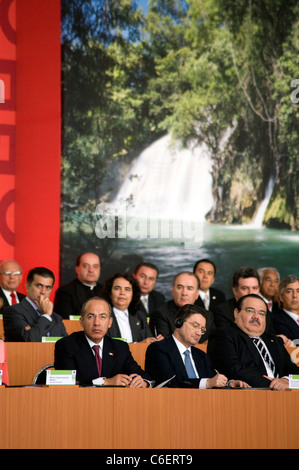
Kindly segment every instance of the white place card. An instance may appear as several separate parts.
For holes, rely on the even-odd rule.
[[[76,385],[76,370],[52,370],[50,369],[45,372],[47,372],[46,379],[46,385]]]
[[[69,318],[71,320],[80,320],[80,315],[70,315]]]
[[[2,384],[2,380],[3,370],[0,370],[0,387]]]
[[[58,341],[58,340],[62,338],[60,337],[50,337],[44,336],[43,338],[42,336],[42,341],[43,343],[54,342]]]
[[[299,375],[289,375],[289,388],[298,389],[299,389]]]

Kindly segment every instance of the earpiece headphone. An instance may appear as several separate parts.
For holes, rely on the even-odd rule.
[[[179,329],[180,328],[184,325],[183,324],[190,313],[198,313],[204,316],[205,319],[206,317],[206,312],[200,307],[201,306],[188,304],[188,305],[181,307],[181,309],[177,312],[178,314],[180,310],[184,309],[186,310],[183,315],[175,320],[175,327]]]
[[[176,319],[175,323],[175,327],[179,329],[180,328],[182,327],[185,320],[189,313],[190,313],[191,309],[188,305],[188,307],[186,311],[183,316]]]

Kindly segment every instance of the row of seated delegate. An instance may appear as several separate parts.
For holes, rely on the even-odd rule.
[[[214,264],[208,260],[199,260],[192,271],[182,271],[173,278],[172,298],[168,300],[154,289],[159,270],[149,262],[137,266],[133,274],[118,273],[106,280],[103,286],[98,285],[99,259],[95,254],[85,253],[76,264],[77,277],[69,284],[56,290],[54,303],[49,299],[54,285],[54,274],[46,268],[34,268],[28,273],[26,285],[27,293],[23,298],[19,295],[3,310],[4,342],[40,342],[43,338],[56,337],[60,338],[55,349],[55,368],[76,369],[81,382],[90,383],[98,373],[99,384],[126,385],[131,379],[119,378],[115,369],[113,378],[100,376],[107,366],[105,358],[97,361],[103,364],[103,370],[96,362],[97,352],[88,374],[80,367],[81,355],[74,353],[79,348],[86,348],[88,342],[98,347],[105,336],[103,353],[105,357],[105,344],[109,344],[111,356],[124,355],[123,368],[128,371],[132,365],[132,376],[143,378],[132,380],[132,384],[145,386],[146,378],[159,382],[164,380],[166,370],[173,370],[175,378],[172,386],[200,386],[209,388],[235,382],[240,386],[272,387],[276,389],[286,387],[285,376],[295,372],[294,364],[285,348],[293,345],[297,337],[294,320],[289,313],[295,314],[298,307],[299,278],[292,275],[282,279],[279,284],[278,273],[272,268],[265,269],[261,275],[252,267],[244,266],[237,269],[233,276],[232,288],[233,298],[226,300],[224,295],[212,287],[216,270]],[[143,343],[149,346],[146,352],[145,370],[135,369],[128,350],[113,338],[121,339],[128,344]],[[79,324],[83,330],[70,335],[67,330],[64,317],[67,310],[63,305],[63,297],[65,303],[81,304],[72,312],[80,316]],[[241,368],[229,363],[238,349],[239,359],[248,365],[252,361],[256,362],[256,369],[242,375]],[[7,270],[0,275],[13,280],[20,272]],[[193,347],[199,344],[208,344],[207,355]],[[194,376],[189,376],[186,352],[191,353],[190,363]],[[263,280],[272,296],[270,304],[264,294]],[[293,320],[294,325],[280,320],[286,317]],[[268,360],[262,354],[262,350],[267,352]],[[203,373],[205,380],[201,379]]]

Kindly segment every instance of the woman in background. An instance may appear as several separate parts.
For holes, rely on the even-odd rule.
[[[138,342],[150,343],[164,338],[162,336],[155,338],[152,333],[147,323],[146,315],[143,311],[139,310],[140,300],[140,290],[138,282],[132,275],[125,273],[118,273],[108,279],[104,284],[102,292],[102,296],[109,302],[112,307],[113,315],[113,322],[107,334],[111,337],[116,338],[121,338],[129,343]]]

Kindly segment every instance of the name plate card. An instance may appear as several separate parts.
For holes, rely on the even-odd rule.
[[[2,380],[3,370],[0,370],[0,387],[2,384]]]
[[[59,340],[60,339],[62,338],[60,337],[52,337],[48,336],[50,337],[45,336],[47,337],[42,337],[42,342],[44,343],[55,342]]]
[[[299,375],[289,375],[289,388],[298,389],[299,389]]]
[[[46,385],[76,385],[76,370],[47,370],[46,381]]]
[[[71,320],[80,320],[80,315],[70,315],[69,318]]]

